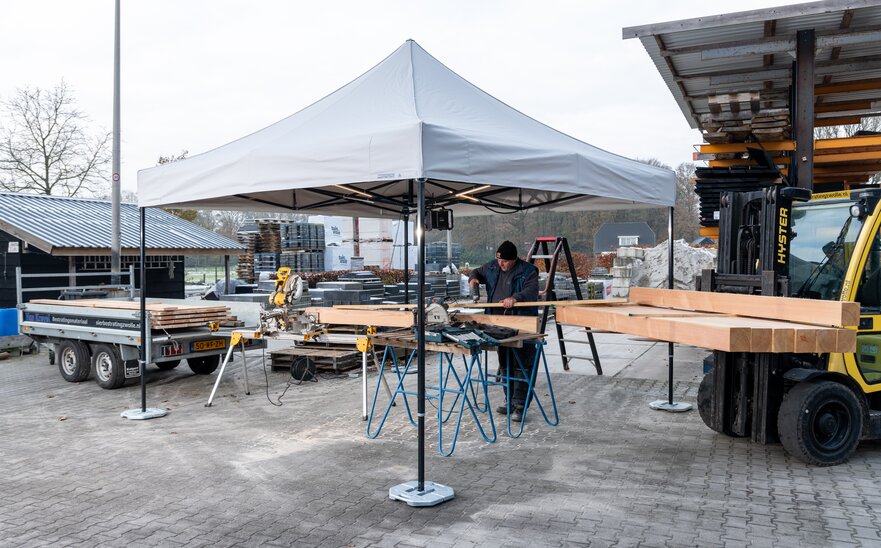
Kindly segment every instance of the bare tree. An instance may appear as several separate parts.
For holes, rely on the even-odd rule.
[[[877,132],[881,131],[881,117],[866,117],[861,120],[860,124],[842,125],[818,127],[814,128],[814,134],[816,139],[821,139],[844,138],[852,137],[859,132]]]
[[[881,133],[881,117],[875,116],[862,118],[859,124],[818,127],[814,128],[814,133],[815,139],[849,138],[855,136],[858,132],[875,133]],[[881,174],[876,174],[868,178],[868,183],[876,184],[881,182]]]
[[[0,129],[0,188],[10,191],[54,195],[94,195],[107,186],[108,181],[106,168],[110,161],[108,146],[111,136],[109,132],[97,133],[89,129],[87,116],[75,108],[75,100],[63,81],[51,91],[28,87],[18,89],[10,99],[1,104],[7,119]]]
[[[700,208],[700,201],[695,189],[693,181],[696,167],[694,163],[683,162],[674,170],[676,183],[676,202],[674,212],[674,231],[676,236],[690,242],[696,239],[700,232],[700,222],[699,218]]]

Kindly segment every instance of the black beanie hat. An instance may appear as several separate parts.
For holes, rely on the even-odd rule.
[[[500,259],[507,260],[513,260],[518,258],[516,245],[509,241],[504,241],[497,250],[498,255]]]

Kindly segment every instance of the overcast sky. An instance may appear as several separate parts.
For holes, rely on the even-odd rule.
[[[303,108],[361,75],[410,38],[447,66],[477,86],[524,113],[592,145],[632,158],[656,158],[673,167],[690,159],[700,134],[689,127],[639,40],[621,40],[622,27],[789,4],[785,2],[744,0],[733,6],[694,0],[643,1],[545,0],[504,1],[498,0],[305,1],[259,0],[122,0],[122,185],[125,190],[137,190],[136,171],[154,165],[160,155],[203,152],[264,127]],[[114,0],[3,0],[0,4],[0,100],[24,86],[54,87],[64,78],[81,108],[99,128],[112,129]]]

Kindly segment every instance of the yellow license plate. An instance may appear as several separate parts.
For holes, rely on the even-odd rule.
[[[193,352],[198,352],[211,350],[224,349],[226,346],[226,339],[211,339],[213,340],[197,341],[193,343]]]

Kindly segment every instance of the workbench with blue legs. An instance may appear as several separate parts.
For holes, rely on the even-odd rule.
[[[426,352],[436,352],[439,365],[435,384],[426,384],[426,397],[437,409],[438,435],[438,451],[443,456],[451,456],[455,449],[466,407],[483,439],[489,443],[496,441],[497,435],[490,395],[490,386],[505,386],[509,391],[511,382],[522,381],[527,383],[532,402],[538,407],[548,425],[557,426],[559,419],[544,351],[544,335],[527,333],[499,341],[500,346],[485,344],[470,349],[455,343],[425,343]],[[377,347],[385,347],[378,365],[378,376],[368,415],[366,433],[369,438],[379,437],[393,406],[401,398],[407,418],[413,426],[417,425],[409,398],[417,396],[416,388],[408,388],[405,382],[417,357],[417,341],[410,329],[373,335],[370,342]],[[518,371],[510,375],[490,374],[488,368],[489,351],[508,352]],[[392,381],[395,387],[384,409],[377,410],[378,395],[386,372],[395,373]],[[535,392],[537,377],[546,382],[550,401],[548,410]],[[532,364],[524,364],[520,358],[520,353],[511,351],[528,345],[535,349]],[[523,430],[523,422],[515,433],[508,412],[507,431],[511,437],[519,437]],[[397,349],[409,350],[405,360],[399,360]],[[538,377],[539,368],[544,372]]]

